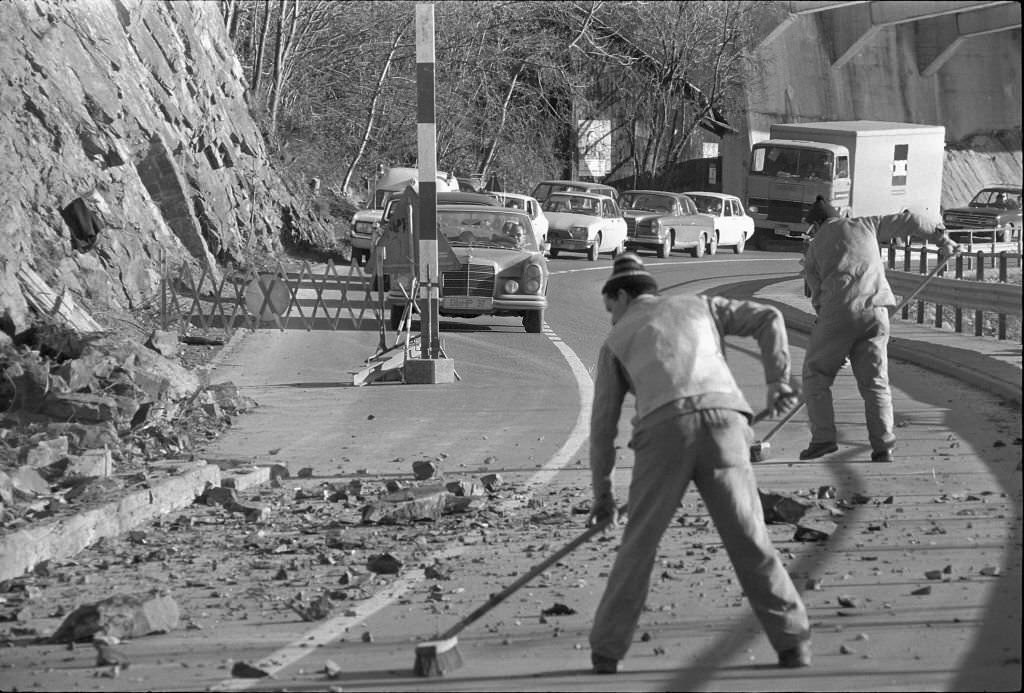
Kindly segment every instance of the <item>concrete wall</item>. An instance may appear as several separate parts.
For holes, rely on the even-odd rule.
[[[839,68],[833,68],[833,46],[848,45],[864,29],[841,10],[792,17],[777,8],[764,16],[765,37],[755,54],[746,94],[748,117],[732,119],[740,133],[722,139],[723,191],[746,197],[745,180],[751,143],[767,138],[770,123],[865,119],[945,125],[947,143],[960,142],[976,134],[997,131],[1017,131],[1004,150],[988,152],[977,160],[980,167],[971,180],[957,182],[950,191],[944,190],[943,207],[963,203],[964,190],[996,180],[1005,181],[1008,171],[1020,183],[1020,130],[1022,122],[1021,30],[1017,29],[965,39],[950,59],[932,76],[923,75],[918,64],[918,42],[930,40],[917,22],[882,28],[856,55]],[[985,170],[985,162],[992,162],[993,171]]]

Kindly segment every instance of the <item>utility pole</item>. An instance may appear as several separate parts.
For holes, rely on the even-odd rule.
[[[417,128],[417,143],[419,188],[416,233],[418,257],[419,299],[421,322],[421,359],[406,359],[403,377],[407,383],[451,383],[456,376],[453,362],[443,355],[438,334],[441,277],[439,270],[437,224],[437,174],[436,151],[435,94],[434,7],[432,3],[418,3],[416,7],[415,22],[416,38]]]
[[[435,95],[434,4],[423,3],[416,6],[416,59],[419,189],[419,269],[421,304],[421,359],[438,359],[440,348],[438,333],[439,311],[439,288],[437,228],[436,222],[437,189]]]

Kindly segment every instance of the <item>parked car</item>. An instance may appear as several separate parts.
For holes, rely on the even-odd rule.
[[[689,249],[694,257],[702,257],[714,233],[714,227],[710,218],[700,213],[692,200],[686,194],[652,190],[633,190],[624,192],[622,196],[623,213],[627,223],[626,247],[633,250],[643,249],[656,251],[658,257],[668,257],[673,249]]]
[[[952,238],[957,241],[964,240],[969,235],[962,230],[979,229],[994,230],[996,241],[1002,242],[1017,240],[1022,226],[1021,196],[1023,187],[1010,185],[994,185],[981,189],[966,206],[947,210],[942,215],[943,223]]]
[[[519,316],[527,333],[541,333],[547,301],[548,268],[546,259],[536,243],[531,221],[525,212],[492,205],[438,203],[437,211],[439,254],[448,259],[442,260],[439,314],[443,316],[470,318],[482,315]],[[411,292],[411,274],[394,273],[390,278],[390,290],[386,299],[390,309],[390,323],[393,330],[398,329]]]
[[[580,181],[564,180],[547,180],[538,183],[530,195],[542,203],[554,192],[588,192],[605,195],[610,197],[618,202],[619,198],[619,191],[610,185]]]
[[[744,251],[746,243],[754,234],[754,219],[746,214],[740,201],[736,196],[714,192],[698,192],[690,191],[686,193],[697,207],[698,211],[711,217],[714,225],[714,235],[710,240],[708,247],[708,255],[714,255],[717,249],[724,246],[732,248],[737,255]]]
[[[611,252],[613,256],[624,251],[626,238],[626,222],[614,199],[607,196],[589,193],[559,192],[551,194],[542,204],[542,208],[549,222],[548,241],[550,245],[549,255],[556,258],[561,251],[581,252],[586,254],[591,261],[595,261],[601,252]]]
[[[541,207],[540,202],[533,197],[515,193],[491,192],[505,207],[524,211],[530,217],[536,237],[538,247],[542,247],[547,240],[549,222]]]
[[[370,254],[367,266],[372,276],[372,290],[379,290],[388,291],[390,287],[390,278],[386,275],[379,277],[377,273],[377,255],[380,251],[381,240],[384,236],[384,232],[389,229],[402,197],[400,193],[392,193],[386,200],[379,221],[373,224],[370,246]],[[491,193],[459,192],[436,192],[437,204],[468,204],[482,206],[495,206],[499,204],[498,199]]]

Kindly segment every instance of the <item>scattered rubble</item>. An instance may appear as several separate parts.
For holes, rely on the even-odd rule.
[[[115,595],[96,603],[80,606],[67,616],[49,640],[55,643],[81,642],[93,639],[98,634],[120,640],[140,637],[156,633],[163,633],[176,629],[179,624],[179,608],[172,596],[155,593]]]

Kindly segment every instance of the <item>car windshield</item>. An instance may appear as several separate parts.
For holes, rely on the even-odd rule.
[[[1021,192],[995,189],[984,189],[975,196],[968,205],[971,207],[990,207],[1008,209],[1020,209],[1021,205]]]
[[[544,211],[582,214],[592,216],[600,216],[600,200],[596,198],[562,193],[556,193],[547,198],[542,207]]]
[[[666,214],[671,213],[674,207],[674,200],[671,196],[646,193],[625,193],[622,198],[622,208],[628,210],[638,210],[658,212]]]
[[[538,250],[530,222],[524,215],[508,213],[493,209],[481,209],[480,211],[450,210],[437,210],[438,231],[442,233],[452,247],[475,247],[508,248],[530,251]]]
[[[501,200],[504,207],[512,209],[525,210],[526,208],[526,201],[520,198],[502,197]]]
[[[689,194],[694,203],[699,213],[717,215],[721,214],[723,206],[723,199],[715,197]]]

